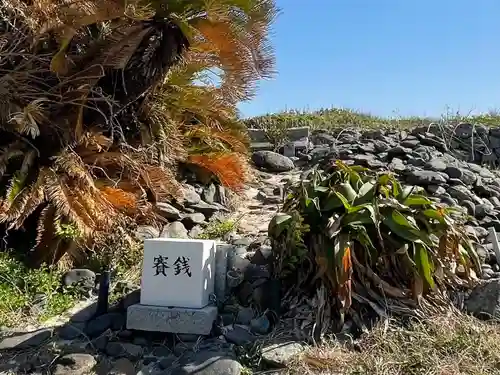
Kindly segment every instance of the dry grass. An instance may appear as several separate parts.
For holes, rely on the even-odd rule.
[[[308,374],[377,375],[479,375],[500,374],[500,326],[497,322],[488,323],[460,313],[453,313],[445,316],[434,316],[423,321],[415,322],[406,327],[395,324],[387,327],[379,326],[362,338],[356,350],[351,350],[337,343],[332,343],[319,347],[311,348],[293,362],[290,366],[289,374],[310,375]]]
[[[396,114],[392,116],[382,117],[347,108],[335,108],[323,109],[316,111],[308,111],[292,110],[268,114],[246,119],[244,121],[247,127],[266,129],[275,133],[293,127],[309,126],[311,129],[326,130],[334,130],[343,129],[346,125],[368,129],[373,128],[377,129],[381,128],[404,129],[425,125],[427,126],[432,123],[444,123],[452,126],[462,122],[467,122],[495,127],[500,126],[500,113],[496,110],[492,110],[487,113],[477,114],[470,112],[460,112],[447,107],[442,115],[435,117],[401,116]]]

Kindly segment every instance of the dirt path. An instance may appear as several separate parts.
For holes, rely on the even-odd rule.
[[[276,174],[261,172],[257,172],[256,181],[249,184],[234,213],[234,217],[239,220],[238,233],[247,236],[259,236],[267,233],[268,225],[272,218],[278,211],[282,203],[284,187],[287,183],[299,181],[301,172],[297,170]]]

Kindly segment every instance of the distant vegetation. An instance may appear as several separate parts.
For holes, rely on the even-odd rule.
[[[370,128],[409,128],[421,125],[426,125],[437,122],[441,122],[451,124],[463,122],[479,123],[491,126],[498,126],[500,123],[500,113],[493,111],[485,114],[475,115],[463,114],[449,111],[437,118],[415,116],[411,117],[394,116],[392,117],[381,117],[349,109],[335,108],[331,108],[311,112],[294,110],[287,111],[255,117],[244,120],[247,127],[252,128],[270,129],[275,128],[286,128],[308,126],[314,129],[334,129],[341,126],[349,125]]]

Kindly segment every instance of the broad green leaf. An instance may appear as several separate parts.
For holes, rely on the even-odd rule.
[[[374,199],[375,195],[375,191],[376,187],[374,183],[370,182],[366,182],[368,183],[363,184],[360,189],[359,189],[357,198],[354,201],[353,205],[357,205],[364,204],[370,202]]]
[[[387,226],[393,233],[395,235],[405,239],[412,242],[425,243],[432,247],[432,243],[427,234],[421,231],[415,229],[410,225],[401,225],[397,223],[394,219],[392,215],[391,216],[387,216],[382,220],[383,224]]]
[[[443,221],[444,216],[442,212],[440,210],[436,209],[427,209],[423,211],[423,214],[428,217],[434,219],[441,221]]]
[[[429,222],[428,218],[424,215],[420,213],[414,218],[421,224],[419,227],[424,226],[426,231],[429,233],[436,232],[434,233],[439,232],[438,228],[436,225],[432,226]]]
[[[361,187],[358,193],[358,196],[361,197],[369,193],[372,193],[375,186],[376,185],[372,182],[365,182]]]
[[[358,192],[362,184],[362,179],[359,173],[357,172],[363,172],[367,171],[367,169],[363,167],[357,166],[347,166],[345,163],[341,162],[342,163],[338,163],[338,165],[340,169],[343,173],[347,174],[349,183],[354,190],[354,192]],[[344,191],[344,195],[346,195]]]
[[[358,165],[354,165],[352,166],[347,166],[347,169],[348,167],[350,171],[358,172],[358,173],[362,172],[366,172],[370,170],[369,169],[365,167]]]
[[[400,203],[397,199],[389,197],[388,199],[384,198],[382,198],[378,199],[378,206],[381,208],[389,208],[392,212],[394,209],[402,211],[407,211],[411,208]]]
[[[428,198],[422,195],[419,195],[413,194],[409,196],[403,201],[404,206],[405,205],[410,206],[418,206],[431,205],[433,202]]]
[[[392,218],[398,225],[412,229],[416,230],[420,230],[419,229],[415,222],[413,217],[404,215],[400,212],[396,210],[395,209],[392,213]]]
[[[349,214],[352,214],[363,210],[367,210],[369,212],[371,220],[372,220],[375,225],[377,220],[376,218],[375,209],[373,205],[369,203],[366,204],[364,204],[356,206],[352,206],[347,210]]]
[[[351,206],[347,198],[342,195],[341,193],[337,192],[335,192],[336,195],[340,200],[344,206],[344,208],[348,211],[351,207]]]
[[[351,173],[350,176],[349,180],[350,184],[353,188],[353,189],[356,193],[357,194],[362,186],[363,184],[362,178],[356,173]]]
[[[325,198],[321,208],[323,212],[329,212],[341,207],[343,207],[343,203],[335,193],[332,189],[329,195]]]
[[[350,206],[348,210],[348,213],[352,213],[360,211],[364,209],[367,209],[372,208],[373,210],[373,205],[370,203],[365,203],[367,204],[362,204],[354,206]]]
[[[390,193],[389,189],[385,186],[379,186],[379,189],[382,194],[388,199],[390,195]]]
[[[399,199],[403,192],[401,185],[394,177],[392,180],[392,193],[394,197]]]
[[[279,213],[277,213],[270,222],[268,228],[268,232],[269,236],[275,238],[279,236],[283,231],[285,229],[289,226],[292,220],[292,216],[287,214]]]
[[[432,266],[428,252],[428,249],[423,245],[419,243],[415,243],[415,262],[420,273],[424,280],[428,283],[431,288],[434,288],[435,286],[434,280],[432,274]]]
[[[453,219],[450,218],[447,214],[445,209],[441,208],[433,209],[435,208],[430,208],[423,211],[423,214],[427,217],[437,220],[442,224],[449,226],[453,225]]]
[[[370,237],[368,234],[366,227],[362,225],[358,225],[350,224],[351,230],[353,234],[352,237],[366,248],[370,249],[370,255],[376,250]]]
[[[305,203],[303,210],[304,214],[312,215],[312,217],[321,217],[322,215],[320,208],[320,202],[319,197],[316,197],[312,199],[310,198],[306,199],[304,203]]]
[[[353,188],[350,183],[342,183],[338,185],[337,185],[335,190],[348,200],[348,202],[351,203],[356,199],[357,195],[356,191]]]
[[[342,225],[361,225],[359,224],[365,225],[363,224],[375,225],[374,217],[370,211],[368,210],[363,210],[365,211],[360,211],[353,213],[348,214],[343,217],[342,221]]]
[[[390,174],[383,174],[379,176],[378,180],[378,184],[382,187],[386,187],[392,179]]]
[[[446,207],[442,207],[442,210],[448,215],[452,213],[462,213],[463,208],[461,207],[452,207],[448,206]]]

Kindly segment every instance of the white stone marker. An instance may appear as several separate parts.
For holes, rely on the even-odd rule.
[[[218,314],[217,306],[210,304],[210,296],[215,292],[216,270],[216,246],[214,241],[164,238],[157,238],[144,240],[144,256],[140,303],[127,308],[127,328],[136,330],[207,335],[211,332],[212,326]],[[219,262],[223,263],[226,258],[219,256]],[[225,284],[219,286],[223,291]],[[219,284],[226,280],[218,280]]]
[[[140,305],[147,305],[169,307],[179,307],[199,309],[207,306],[210,302],[210,297],[214,292],[215,268],[215,242],[210,240],[175,239],[171,238],[157,238],[144,240],[144,257],[141,287],[141,294]]]

